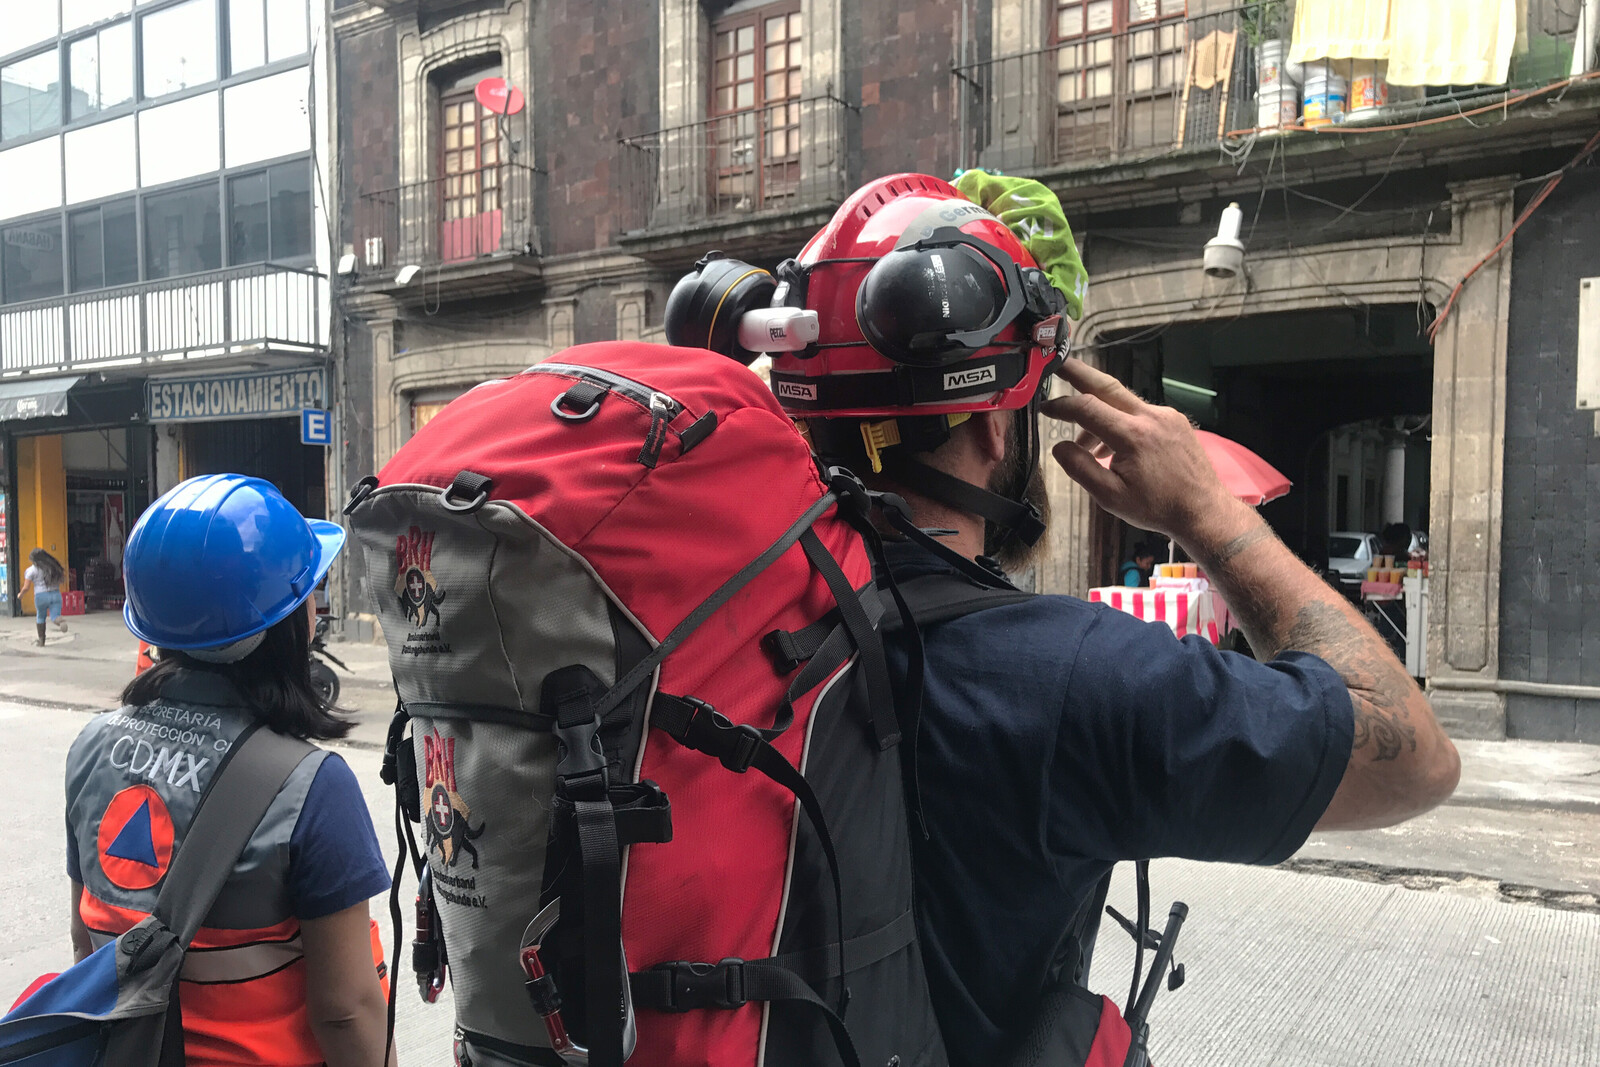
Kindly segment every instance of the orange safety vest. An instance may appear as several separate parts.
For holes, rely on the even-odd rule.
[[[194,816],[199,799],[227,749],[253,718],[227,679],[209,672],[186,671],[172,679],[157,702],[95,717],[74,742],[67,763],[68,812],[84,886],[78,911],[96,947],[130,929],[152,912],[161,881]],[[325,1059],[308,1022],[300,924],[290,911],[287,888],[289,844],[312,782],[326,754],[317,749],[293,771],[250,840],[185,958],[179,989],[189,1067],[239,1067],[264,1064],[313,1067]],[[374,962],[382,957],[374,928]]]

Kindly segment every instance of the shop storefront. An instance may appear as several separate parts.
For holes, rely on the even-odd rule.
[[[35,379],[19,378],[0,383],[0,453],[4,458],[0,498],[0,609],[12,614],[32,612],[32,596],[16,597],[29,552],[40,546],[63,562],[68,571],[69,610],[117,610],[122,606],[121,556],[129,523],[150,501],[150,433],[144,418],[143,387],[137,380],[107,381],[98,375]]]
[[[162,491],[188,477],[234,471],[263,478],[275,484],[304,515],[321,518],[326,512],[326,448],[301,443],[301,417],[304,410],[328,410],[330,394],[327,368],[317,365],[193,378],[150,379],[146,384],[147,411],[155,432],[156,477]]]

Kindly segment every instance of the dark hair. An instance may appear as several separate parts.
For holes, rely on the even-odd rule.
[[[213,664],[199,661],[177,650],[163,649],[156,665],[127,684],[120,697],[125,705],[140,706],[154,702],[170,679],[183,670],[204,670],[226,676],[236,687],[252,711],[272,730],[299,738],[321,741],[345,737],[354,725],[323,700],[311,680],[309,656],[311,630],[303,604],[265,632],[265,638],[257,648],[235,664]]]
[[[1408,552],[1412,536],[1410,526],[1403,522],[1395,522],[1385,526],[1380,533],[1379,537],[1381,554],[1394,555],[1403,555]]]
[[[65,576],[65,568],[59,560],[46,550],[36,547],[30,551],[29,558],[33,565],[39,569],[43,583],[47,585],[58,585]]]
[[[1135,560],[1143,558],[1149,558],[1154,559],[1157,554],[1153,547],[1147,542],[1142,540],[1135,543],[1132,550],[1132,558]]]

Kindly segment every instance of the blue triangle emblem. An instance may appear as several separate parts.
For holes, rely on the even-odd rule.
[[[151,828],[150,804],[147,798],[124,825],[106,850],[108,856],[144,864],[153,867],[158,865]]]

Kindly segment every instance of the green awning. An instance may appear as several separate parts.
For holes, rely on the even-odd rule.
[[[58,417],[66,415],[68,410],[67,394],[72,387],[82,380],[82,376],[0,381],[0,422],[25,419]]]

